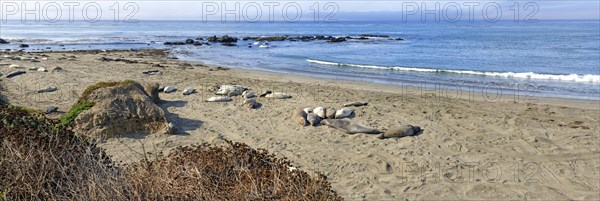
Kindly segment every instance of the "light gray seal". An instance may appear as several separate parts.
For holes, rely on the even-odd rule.
[[[379,130],[374,128],[364,126],[359,124],[353,123],[348,119],[326,119],[321,121],[322,124],[334,128],[341,130],[349,134],[365,133],[366,134],[379,134],[383,132]]]

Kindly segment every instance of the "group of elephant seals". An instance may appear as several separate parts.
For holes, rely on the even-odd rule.
[[[404,137],[417,135],[423,132],[423,131],[420,127],[416,126],[408,125],[404,125],[406,126],[403,126],[385,131],[384,133],[379,136],[380,139],[393,138],[400,138]]]
[[[379,134],[383,132],[377,129],[364,126],[359,124],[353,123],[348,119],[326,119],[320,122],[323,124],[333,128],[335,128],[341,130],[347,133],[348,134],[356,134],[360,133],[371,134]]]
[[[307,121],[307,114],[304,110],[300,109],[293,109],[291,113],[291,118],[292,122],[296,123],[300,125],[305,126],[308,124]]]

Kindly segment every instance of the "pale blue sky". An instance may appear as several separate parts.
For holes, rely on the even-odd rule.
[[[272,19],[279,20],[314,20],[317,7],[319,8],[318,20],[325,20],[329,14],[334,14],[332,19],[343,20],[420,20],[424,17],[428,20],[434,20],[434,14],[422,15],[425,10],[440,10],[428,12],[437,14],[440,20],[451,19],[459,20],[480,19],[494,19],[513,20],[515,16],[521,20],[526,18],[537,19],[600,19],[600,4],[599,0],[581,1],[504,1],[483,1],[479,0],[467,1],[453,1],[447,0],[431,1],[333,1],[329,4],[325,1],[183,1],[130,1],[136,4],[128,4],[125,10],[128,1],[96,1],[101,9],[101,19],[108,20],[115,18],[115,3],[119,2],[119,19],[124,19],[129,14],[133,14],[133,19],[172,20],[218,20],[225,19],[232,22],[236,16],[242,21],[247,20],[267,21]],[[40,2],[40,14],[43,19],[57,19],[66,20],[69,16],[69,7],[62,2],[52,1],[27,1],[27,9],[34,9],[34,2]],[[0,19],[21,19],[23,10],[22,1],[13,1],[1,0]],[[78,19],[83,19],[83,7],[91,2],[86,1],[74,6],[73,18]],[[88,18],[95,19],[97,13],[93,5],[87,9]],[[59,5],[61,14],[57,15],[56,7],[48,6],[50,2],[58,2],[52,5]],[[35,14],[28,14],[24,16],[28,19],[33,18]],[[296,11],[300,11],[303,15],[298,15]],[[501,9],[501,17],[497,9]],[[236,10],[236,2],[239,6]],[[518,7],[518,15],[515,14]],[[17,10],[13,9],[16,4]],[[224,11],[226,9],[234,11]]]

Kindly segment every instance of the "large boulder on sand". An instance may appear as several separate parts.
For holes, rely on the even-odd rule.
[[[92,86],[85,90],[80,100],[84,100],[93,103],[93,106],[77,115],[74,120],[73,130],[77,133],[90,136],[109,137],[116,135],[131,134],[164,132],[164,129],[169,127],[166,114],[162,108],[155,104],[150,95],[145,92],[143,87],[138,83],[131,81],[123,81],[125,82],[107,83],[103,82]]]

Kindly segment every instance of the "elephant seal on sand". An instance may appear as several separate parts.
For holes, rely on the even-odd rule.
[[[314,108],[313,112],[322,119],[326,119],[327,115],[326,117],[326,109],[322,107],[317,107],[315,108]]]
[[[291,113],[291,120],[294,122],[300,124],[298,125],[306,126],[307,124],[307,114],[301,109],[293,109]]]
[[[351,103],[347,103],[342,106],[344,107],[348,107],[353,106],[355,107],[366,106],[369,104],[366,102],[349,102]]]
[[[220,96],[216,97],[212,97],[206,100],[206,102],[228,102],[233,100],[232,98],[223,96]]]
[[[259,107],[260,106],[260,102],[259,104],[255,99],[251,98],[252,99],[245,99],[242,104],[242,108],[243,107],[250,109],[255,109]]]
[[[323,123],[321,124],[341,130],[345,131],[348,134],[355,134],[359,133],[372,134],[379,134],[383,132],[377,129],[364,126],[359,124],[353,123],[348,119],[327,119],[320,122]]]
[[[311,126],[316,126],[320,124],[321,120],[319,116],[314,113],[310,113],[307,115],[307,119]]]
[[[412,136],[420,134],[423,130],[420,127],[416,126],[408,125],[404,125],[406,126],[403,126],[385,131],[384,133],[379,136],[380,139],[393,138],[399,138],[408,136]]]
[[[353,112],[354,111],[348,108],[343,108],[339,110],[335,113],[335,118],[338,119],[344,119],[342,118],[350,117],[352,114]]]

